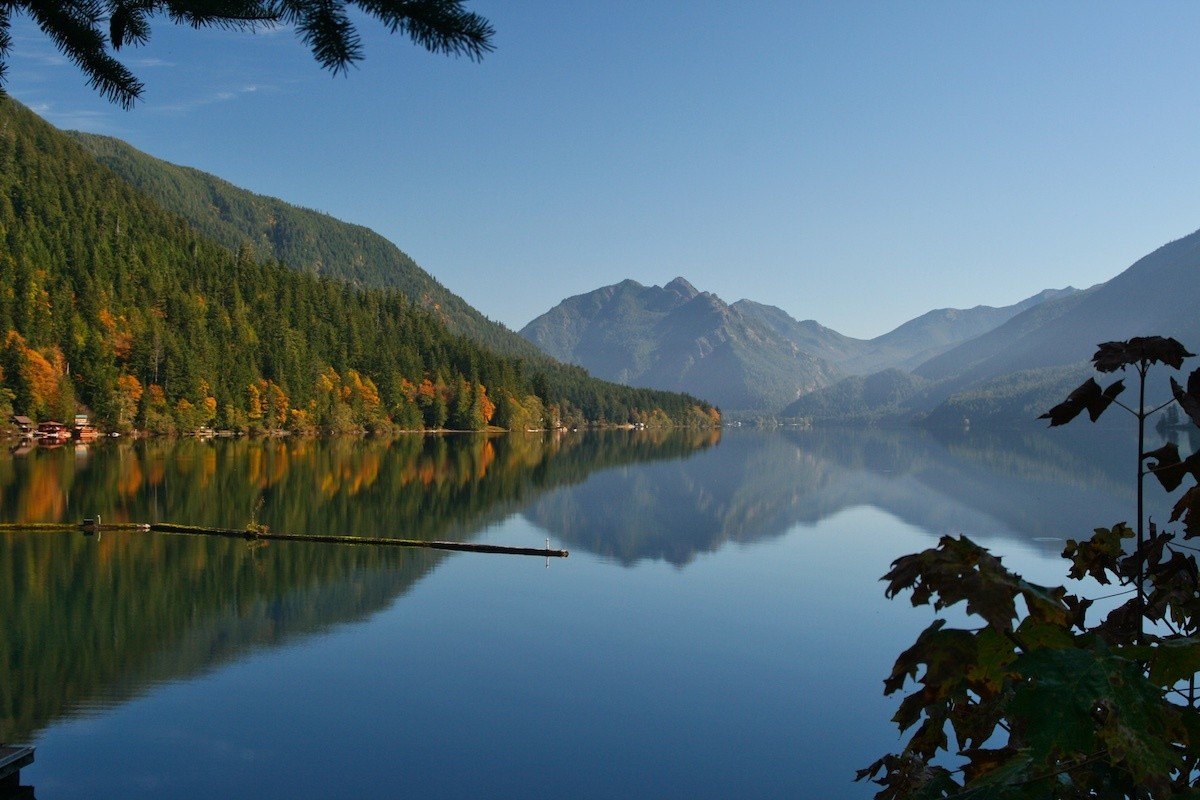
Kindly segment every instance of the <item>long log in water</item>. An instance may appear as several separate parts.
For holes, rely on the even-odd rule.
[[[554,557],[568,557],[569,551],[538,548],[530,548],[474,543],[416,540],[408,539],[299,534],[276,533],[266,530],[208,528],[167,523],[154,523],[149,526],[149,531],[180,534],[205,535],[256,540],[296,541],[338,544],[410,547],[457,551]]]
[[[68,531],[82,531],[86,533],[117,531],[131,531],[146,532],[150,530],[150,525],[142,523],[130,523],[96,524],[85,520],[83,523],[0,523],[0,533],[7,532],[45,532]]]
[[[211,528],[168,523],[134,523],[100,524],[86,519],[83,523],[0,523],[0,532],[67,531],[81,531],[87,534],[110,531],[130,531],[213,536],[254,540],[296,541],[351,545],[410,547],[454,551],[566,558],[570,551],[544,548],[531,548],[475,543],[419,540],[391,538],[276,533],[268,530]]]
[[[4,523],[0,525],[0,532],[30,532],[53,531],[75,531],[80,530],[81,526],[79,523]]]

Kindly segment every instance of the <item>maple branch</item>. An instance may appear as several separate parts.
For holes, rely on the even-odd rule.
[[[1114,404],[1124,409],[1135,416],[1139,416],[1138,412],[1135,411],[1131,408],[1117,399],[1115,397],[1112,401]]]
[[[1145,413],[1147,417],[1154,414],[1172,404],[1176,402],[1175,398],[1171,398],[1171,399],[1167,401],[1148,412]]]
[[[1109,599],[1115,597],[1132,593],[1137,591],[1135,587],[1127,589],[1087,599],[1093,602],[1100,600]]]
[[[1013,784],[1015,786],[1022,786],[1026,785],[1062,774],[1086,765],[1103,757],[1105,751],[1099,751],[1083,758],[1074,763],[1065,764],[1050,772],[1035,776]]]

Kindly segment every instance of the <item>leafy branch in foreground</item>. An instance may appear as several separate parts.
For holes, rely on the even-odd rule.
[[[0,0],[0,83],[4,79],[11,42],[10,26],[14,13],[25,13],[70,61],[86,75],[90,86],[108,100],[128,108],[142,95],[143,84],[108,51],[145,44],[150,38],[152,16],[165,15],[172,23],[196,28],[211,27],[239,30],[251,30],[280,26],[293,28],[322,67],[338,74],[363,57],[361,41],[349,13],[353,9],[376,18],[392,33],[405,33],[414,43],[432,52],[466,56],[476,61],[492,49],[493,29],[486,19],[463,8],[464,0],[223,0]]]
[[[1141,483],[1151,473],[1169,492],[1179,489],[1187,478],[1200,483],[1200,454],[1182,458],[1174,443],[1146,452],[1144,438],[1147,417],[1174,402],[1200,425],[1200,369],[1190,374],[1186,389],[1172,378],[1172,400],[1157,408],[1145,409],[1145,382],[1151,366],[1161,363],[1178,370],[1191,354],[1173,338],[1143,337],[1101,345],[1092,361],[1099,372],[1135,369],[1139,379],[1139,402],[1135,409],[1119,402],[1123,380],[1103,388],[1092,378],[1042,418],[1064,425],[1086,410],[1093,421],[1115,404],[1138,419],[1138,522],[1136,530],[1123,523],[1097,530],[1085,541],[1068,540],[1062,556],[1071,562],[1068,576],[1122,587],[1097,599],[1068,593],[1065,587],[1032,584],[1004,567],[1000,559],[967,538],[942,537],[937,546],[896,560],[886,577],[888,598],[909,590],[913,605],[932,605],[936,612],[960,604],[983,625],[969,629],[949,628],[937,618],[897,660],[884,688],[889,696],[915,683],[893,718],[902,732],[914,730],[901,754],[887,754],[857,774],[880,785],[877,800],[1085,798],[1200,798],[1200,719],[1196,683],[1200,667],[1200,575],[1194,547],[1151,524],[1144,530]],[[1183,523],[1182,540],[1200,535],[1200,490],[1193,484],[1175,504],[1170,521]],[[1132,595],[1096,623],[1086,617],[1095,600]]]

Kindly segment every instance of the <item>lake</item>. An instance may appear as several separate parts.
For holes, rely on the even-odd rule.
[[[1032,580],[1061,583],[1063,540],[1133,516],[1133,443],[1127,432],[1041,431],[1001,437],[977,432],[736,430],[717,432],[614,431],[541,435],[403,437],[393,440],[150,441],[0,454],[1,521],[166,521],[238,528],[260,523],[275,531],[452,540],[570,549],[568,559],[109,532],[0,534],[0,740],[36,744],[38,761],[21,774],[40,798],[465,798],[870,797],[873,787],[852,783],[854,770],[903,745],[890,719],[898,700],[880,694],[893,660],[933,618],[929,609],[884,599],[879,578],[899,555],[929,547],[944,533],[967,533]],[[1165,498],[1152,488],[1149,507],[1165,520]]]

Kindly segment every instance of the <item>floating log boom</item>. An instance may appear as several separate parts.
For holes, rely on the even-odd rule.
[[[86,534],[111,531],[153,532],[173,534],[209,536],[255,540],[310,542],[349,545],[420,548],[453,551],[566,558],[570,551],[546,548],[535,548],[464,542],[430,541],[413,539],[277,533],[264,528],[238,529],[211,528],[170,523],[134,523],[102,524],[90,519],[80,523],[20,523],[0,524],[0,532],[63,531],[81,531]]]
[[[215,536],[253,540],[295,541],[340,544],[410,547],[458,551],[555,557],[568,557],[569,551],[461,542],[432,541],[379,537],[362,537],[277,533],[266,530],[209,528],[165,523],[149,524],[149,531],[168,533]]]

